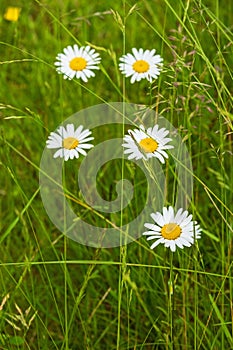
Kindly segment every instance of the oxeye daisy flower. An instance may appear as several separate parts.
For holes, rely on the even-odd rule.
[[[70,80],[75,77],[79,79],[80,77],[86,83],[90,77],[94,77],[95,73],[91,70],[98,69],[100,68],[98,66],[101,60],[101,59],[98,53],[93,49],[89,46],[84,46],[79,48],[76,44],[73,47],[71,46],[64,48],[63,53],[59,53],[56,58],[55,66],[57,66],[57,72],[64,75],[64,79],[68,79]]]
[[[128,131],[129,135],[126,135],[124,138],[125,143],[122,144],[122,146],[127,149],[123,152],[126,154],[129,154],[128,159],[137,159],[135,160],[142,159],[147,160],[152,157],[155,157],[159,159],[161,163],[165,163],[164,158],[168,158],[167,154],[164,150],[175,148],[171,145],[166,144],[173,139],[169,138],[166,138],[169,132],[167,129],[163,128],[159,129],[158,124],[153,127],[149,127],[146,131],[143,125],[140,125],[139,129],[130,130]]]
[[[171,249],[172,252],[175,252],[176,246],[182,249],[185,246],[189,247],[193,244],[195,239],[201,238],[201,229],[197,222],[192,220],[192,214],[188,215],[188,211],[184,211],[181,207],[175,214],[173,209],[170,205],[169,208],[163,207],[163,214],[159,213],[161,212],[152,213],[151,216],[155,223],[156,224],[146,223],[144,225],[149,231],[144,232],[143,235],[147,236],[147,240],[156,240],[151,246],[151,250],[161,243],[166,247]]]
[[[59,157],[63,157],[66,162],[68,159],[79,158],[79,153],[85,156],[87,154],[85,149],[89,149],[93,147],[93,144],[86,143],[94,139],[93,137],[88,137],[91,135],[91,131],[88,129],[83,129],[83,127],[81,124],[75,131],[74,125],[68,123],[66,127],[61,126],[57,129],[57,133],[55,132],[51,132],[46,142],[47,148],[54,149],[59,149],[55,153],[53,157],[55,158]]]
[[[120,58],[120,62],[119,67],[120,71],[127,77],[131,77],[130,83],[134,83],[135,81],[139,81],[144,78],[151,82],[158,77],[160,73],[163,60],[160,55],[155,55],[156,49],[150,50],[145,50],[145,51],[141,48],[138,50],[135,48],[132,49],[133,54],[128,53]]]

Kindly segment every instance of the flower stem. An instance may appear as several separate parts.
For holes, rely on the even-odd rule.
[[[168,308],[168,313],[170,329],[170,335],[169,348],[172,349],[173,349],[173,317],[174,299],[174,295],[173,284],[174,280],[173,269],[173,252],[170,252],[170,272],[168,284],[169,299]]]

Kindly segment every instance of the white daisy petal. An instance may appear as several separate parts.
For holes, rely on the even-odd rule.
[[[67,161],[70,157],[70,151],[67,149],[63,148],[62,150],[63,152],[64,160]]]
[[[76,136],[80,139],[79,140],[85,139],[87,136],[91,135],[91,133],[89,129],[85,130],[78,134],[80,135]]]
[[[174,210],[172,206],[169,206],[168,211],[169,211],[170,219],[169,217],[170,222],[173,222],[174,218]]]
[[[80,143],[80,144],[86,142],[88,142],[94,139],[94,137],[86,137],[88,138],[80,139],[79,137]]]
[[[190,214],[187,218],[183,219],[181,223],[180,222],[181,227],[185,227],[186,226],[190,223],[192,219],[192,215]]]
[[[163,226],[167,223],[166,222],[162,214],[161,214],[157,212],[156,215],[157,213],[156,221],[158,224],[158,225],[162,227]]]
[[[182,249],[183,249],[184,244],[183,243],[181,239],[179,238],[177,238],[175,242],[176,246],[177,246]]]
[[[179,241],[185,246],[190,247],[193,243],[193,239],[192,241],[184,239],[183,239],[180,237]]]
[[[65,50],[63,50],[66,56],[71,57],[75,56],[74,55],[74,52],[71,46],[70,45],[67,47],[63,49]]]
[[[164,245],[166,248],[170,248],[172,252],[175,252],[176,250],[176,244],[174,240],[166,240],[164,244]]]
[[[55,142],[50,142],[46,141],[47,147],[47,148],[52,149],[58,149],[56,148],[61,147],[63,146]]]
[[[68,71],[66,74],[69,80],[72,80],[75,76],[76,72],[74,71]]]
[[[74,137],[74,125],[72,124],[67,124],[66,129],[67,127],[67,134],[70,134],[68,135]]]
[[[74,151],[75,151],[73,148],[71,151],[70,149],[69,155],[70,159],[73,159],[75,155]]]
[[[186,235],[186,236],[182,234],[179,238],[179,239],[185,246],[188,242],[189,245],[194,243],[194,241],[193,237]]]
[[[161,230],[161,226],[160,228],[158,225],[156,225],[149,223],[145,223],[144,226],[149,229],[155,231],[160,231]]]
[[[124,149],[124,154],[132,153],[133,151],[130,149],[126,149],[125,151]]]
[[[89,81],[88,80],[85,74],[81,71],[80,74],[79,78],[80,78],[85,82]],[[77,78],[77,73],[76,76]]]
[[[188,213],[189,212],[185,211],[178,216],[176,214],[175,221],[178,225],[179,224],[185,219],[186,219],[186,218],[188,214]]]
[[[53,135],[49,136],[48,140],[46,141],[47,147],[48,148],[55,148],[62,147],[62,139],[60,135],[54,134],[56,135]]]
[[[85,150],[81,148],[80,147],[78,151],[80,151],[78,152],[85,156],[87,155],[85,154],[87,154]]]
[[[168,158],[168,154],[164,151],[160,149],[162,148],[159,146],[157,150],[157,154],[161,157],[164,158],[162,157],[167,158]]]
[[[63,157],[62,153],[62,149],[59,149],[58,152],[57,150],[53,156],[55,158],[59,157]]]
[[[135,74],[133,74],[130,81],[132,84],[136,81],[140,81],[137,79],[137,75]],[[128,74],[127,77],[129,76]]]
[[[200,226],[196,221],[192,221],[192,214],[188,215],[188,211],[184,210],[180,207],[175,214],[173,207],[169,206],[168,208],[164,207],[161,212],[151,213],[151,216],[155,223],[145,223],[144,226],[150,231],[146,231],[142,234],[147,237],[147,240],[158,239],[152,244],[151,249],[155,248],[158,244],[163,243],[166,248],[170,248],[172,252],[176,252],[176,247],[183,249],[183,247],[189,247],[195,243],[195,239],[201,239],[201,230]]]
[[[195,225],[193,221],[190,221],[187,225],[187,222],[185,226],[183,223],[183,221],[180,223],[180,227],[181,226],[183,231],[187,231],[187,232],[189,231],[193,231],[194,227],[194,225]],[[185,220],[184,223],[187,219],[188,218],[184,219]]]
[[[154,239],[158,239],[162,237],[157,235],[151,235],[153,236],[149,235],[151,236],[147,237],[147,241]]]
[[[170,248],[172,252],[175,252],[176,250],[176,245],[175,241],[171,241],[170,244]]]
[[[75,130],[74,134],[75,135],[73,136],[78,138],[82,132],[83,128],[83,125],[81,125]]]
[[[160,232],[150,231],[146,231],[142,234],[146,236],[151,236],[152,235],[156,237],[156,238],[161,237],[161,233]]]
[[[154,213],[151,213],[150,215],[155,222],[158,223],[157,220],[158,216],[162,215],[158,212]]]
[[[175,216],[175,220],[180,216],[183,211],[183,208],[179,208]]]
[[[169,221],[170,217],[168,210],[165,206],[163,209],[163,215],[165,222],[171,222]]]
[[[79,144],[78,149],[89,149],[95,146],[91,144]]]
[[[164,243],[164,239],[162,238],[159,239],[152,244],[150,248],[150,249],[154,249],[155,247],[161,243]]]

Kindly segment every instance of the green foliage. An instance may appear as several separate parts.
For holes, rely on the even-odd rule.
[[[107,350],[114,349],[225,349],[232,349],[232,198],[232,120],[233,87],[232,78],[233,55],[232,48],[232,2],[190,0],[93,1],[76,0],[54,1],[37,0],[17,1],[14,5],[22,8],[18,22],[8,22],[2,17],[9,1],[2,0],[0,18],[0,83],[0,131],[1,135],[0,160],[0,315],[0,349],[70,349]],[[125,247],[106,249],[96,249],[80,245],[64,237],[50,221],[39,196],[39,164],[48,134],[75,112],[106,101],[124,101],[148,105],[165,117],[177,128],[192,157],[194,173],[194,194],[190,210],[203,227],[203,235],[197,246],[176,251],[171,262],[171,255],[162,245],[151,251],[144,237]],[[54,65],[56,56],[65,46],[74,44],[91,45],[102,55],[101,69],[86,85],[77,80],[67,81],[56,73]],[[115,183],[121,179],[123,169],[125,178],[136,184],[134,201],[120,219],[128,220],[142,210],[147,195],[145,175],[129,162],[116,161],[104,166],[98,174],[97,180],[99,193],[108,201],[116,197]],[[159,79],[151,84],[143,80],[132,85],[128,78],[124,81],[118,70],[118,60],[123,53],[130,51],[132,47],[154,49],[164,58],[164,67]],[[81,200],[75,171],[80,165],[80,159],[66,165],[66,172],[69,176],[68,190]],[[95,215],[82,205],[70,201],[73,207],[97,226],[107,226],[106,221]],[[107,127],[96,132],[101,137],[112,137],[116,129]],[[175,195],[174,183],[167,183],[169,202]],[[107,218],[109,222],[119,222],[119,216],[111,213]],[[168,177],[173,169],[167,168]]]

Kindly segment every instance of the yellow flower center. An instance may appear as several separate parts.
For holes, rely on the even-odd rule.
[[[173,240],[177,238],[181,235],[182,231],[180,227],[180,226],[175,223],[170,223],[165,225],[164,225],[161,230],[161,233],[164,238],[169,240]]]
[[[148,71],[150,67],[148,63],[146,61],[142,60],[140,60],[136,61],[133,65],[133,69],[138,73],[144,73]]]
[[[66,149],[70,149],[68,150],[74,149],[78,146],[79,142],[76,138],[70,137],[66,138],[63,141],[63,147]]]
[[[149,137],[148,137],[144,139],[143,139],[139,142],[139,146],[141,147],[144,152],[149,153],[153,153],[158,147],[158,143],[153,139]]]
[[[69,63],[69,67],[73,70],[77,71],[81,71],[86,68],[87,65],[87,61],[82,57],[76,57],[72,59]]]

